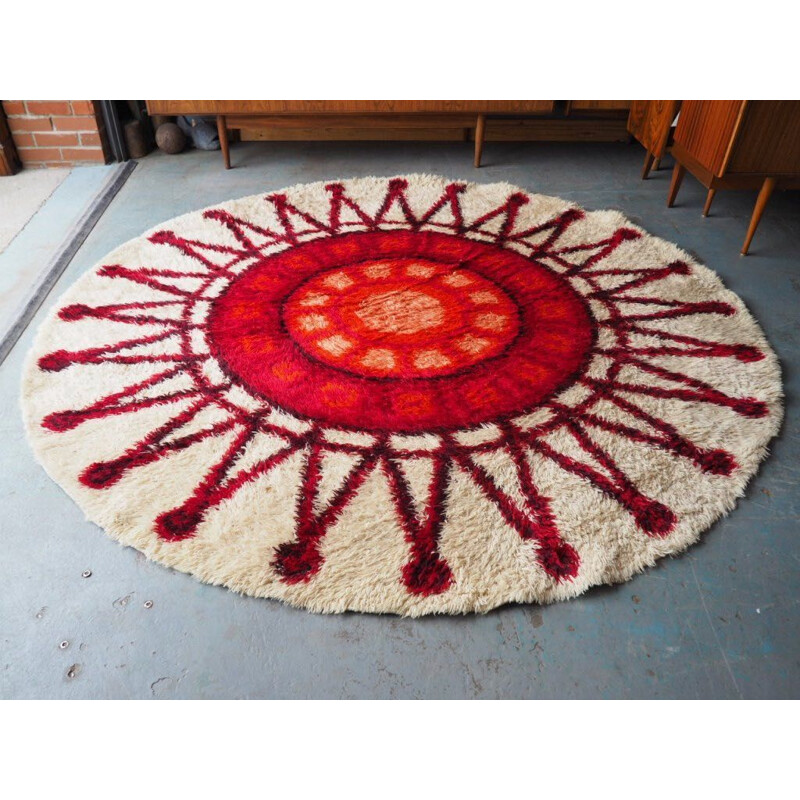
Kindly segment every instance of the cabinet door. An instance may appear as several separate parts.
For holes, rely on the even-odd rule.
[[[632,102],[628,122],[628,131],[652,154],[657,158],[661,158],[664,154],[669,142],[669,137],[671,126],[680,107],[680,101],[670,100],[637,100]]]
[[[732,153],[725,174],[762,174],[776,176],[795,176],[800,174],[800,101],[747,101]]]
[[[674,140],[703,167],[714,175],[720,177],[724,174],[731,153],[736,132],[739,126],[746,102],[741,100],[726,100],[724,101],[684,101],[675,133]]]

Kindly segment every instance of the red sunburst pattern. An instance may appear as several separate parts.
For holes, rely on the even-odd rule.
[[[658,282],[692,271],[682,260],[651,268],[609,265],[610,255],[642,234],[625,226],[596,241],[562,242],[584,213],[571,207],[535,227],[518,226],[518,213],[530,197],[514,191],[492,209],[468,220],[461,203],[465,185],[451,182],[427,209],[412,209],[405,179],[388,180],[381,204],[370,212],[340,183],[329,184],[327,213],[310,213],[281,193],[264,197],[280,224],[269,228],[220,208],[204,212],[205,220],[224,229],[229,244],[189,238],[166,229],[149,236],[150,242],[175,251],[191,268],[103,265],[100,276],[130,287],[130,301],[104,305],[67,305],[58,314],[66,322],[93,319],[121,323],[131,334],[111,344],[47,353],[38,368],[55,373],[79,365],[151,365],[150,374],[86,405],[50,413],[41,424],[56,433],[76,428],[90,420],[132,414],[155,405],[180,408],[168,421],[112,459],[86,465],[79,480],[100,493],[134,471],[212,438],[227,435],[231,444],[180,506],[163,510],[154,523],[158,537],[174,543],[198,535],[210,510],[297,454],[303,454],[294,539],[276,549],[271,568],[288,584],[311,581],[323,564],[323,538],[376,470],[385,477],[410,554],[399,578],[410,593],[427,596],[448,591],[455,577],[439,550],[453,471],[462,473],[522,539],[534,542],[539,565],[555,581],[569,581],[579,572],[580,556],[562,537],[549,499],[538,487],[530,456],[537,455],[613,498],[649,537],[668,537],[677,515],[658,499],[645,495],[594,433],[599,431],[689,461],[702,472],[725,477],[738,467],[731,452],[700,447],[668,421],[649,412],[636,398],[656,398],[723,407],[742,417],[764,417],[768,406],[757,398],[732,396],[663,362],[661,358],[760,360],[764,353],[751,345],[722,343],[666,329],[660,322],[704,315],[733,315],[737,310],[725,302],[663,299]],[[352,464],[333,491],[320,494],[327,457],[344,453]],[[482,463],[481,454],[503,451],[514,468],[516,493]],[[271,434],[281,443],[272,454],[241,467],[242,456],[258,434]],[[423,488],[408,478],[409,462],[424,463],[429,477]],[[220,413],[214,424],[195,424],[210,406]],[[553,445],[555,431],[570,437],[570,453]],[[620,412],[614,419],[597,411],[602,402]],[[581,387],[577,400],[565,400],[564,389]],[[486,437],[464,436],[481,425]],[[190,380],[174,389],[176,376]]]

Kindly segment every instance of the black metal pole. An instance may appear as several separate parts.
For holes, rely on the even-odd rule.
[[[129,156],[126,147],[122,129],[114,101],[108,100],[100,100],[100,104],[103,117],[109,142],[115,161],[122,162],[129,160]]]

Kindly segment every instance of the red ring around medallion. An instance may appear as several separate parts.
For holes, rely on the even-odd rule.
[[[212,306],[207,329],[210,349],[233,379],[289,412],[330,425],[356,429],[410,432],[467,427],[528,411],[572,381],[584,365],[594,341],[594,325],[585,302],[561,276],[517,253],[499,246],[437,232],[400,230],[359,233],[316,239],[265,258],[234,280]]]

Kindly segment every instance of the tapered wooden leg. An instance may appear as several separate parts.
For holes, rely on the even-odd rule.
[[[661,160],[660,158],[656,158],[653,164],[652,170],[656,171],[660,170]]]
[[[707,217],[709,213],[710,209],[712,203],[717,190],[711,187],[708,191],[702,214],[703,217]]]
[[[641,178],[642,176],[642,180],[647,179],[655,158],[653,154],[647,151],[643,166]]]
[[[475,133],[474,167],[480,168],[485,131],[485,114],[478,114],[477,119]]]
[[[769,177],[765,179],[757,198],[744,243],[741,251],[742,255],[746,255],[767,203],[774,189],[776,182],[775,178]]]
[[[686,171],[684,166],[678,163],[676,163],[674,168],[670,187],[667,202],[667,206],[671,208],[673,205]]]
[[[228,134],[226,123],[225,115],[217,115],[217,130],[225,166],[226,170],[231,168]]]

